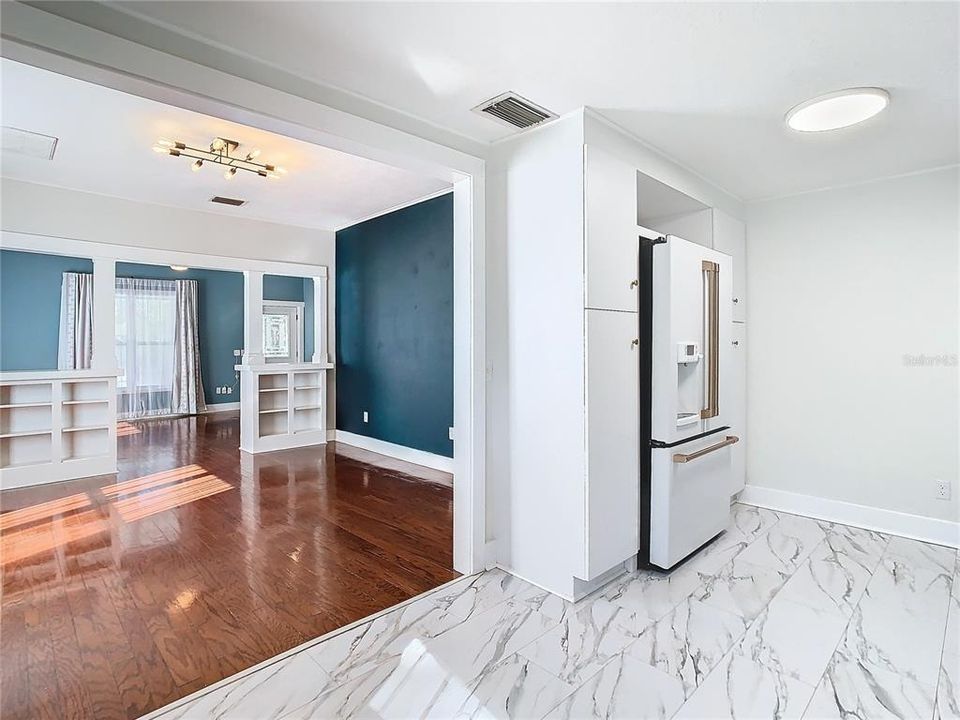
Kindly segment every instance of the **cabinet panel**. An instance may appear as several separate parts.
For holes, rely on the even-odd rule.
[[[637,223],[636,169],[593,147],[585,147],[585,188],[585,240],[586,308],[638,311],[638,292],[637,288],[639,245]]]
[[[735,322],[744,322],[746,318],[746,248],[745,225],[740,221],[718,210],[714,210],[714,248],[733,257],[734,262],[733,291],[733,318]]]
[[[637,339],[639,318],[636,313],[595,310],[586,310],[587,344],[586,392],[587,430],[587,525],[586,580],[590,579],[632,556],[638,548],[639,368]]]
[[[730,416],[732,433],[740,437],[740,442],[731,447],[732,477],[731,495],[739,492],[745,487],[745,465],[747,434],[746,417],[746,324],[734,322],[732,326],[731,341],[733,345],[731,356],[732,372],[730,373],[733,404]]]

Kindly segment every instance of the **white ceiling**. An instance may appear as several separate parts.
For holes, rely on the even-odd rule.
[[[164,205],[316,228],[335,229],[444,189],[448,183],[359,157],[148,100],[3,59],[0,63],[2,105],[0,115],[3,125],[60,138],[52,162],[5,151],[2,156],[2,176],[11,178]],[[242,172],[228,182],[219,168],[208,163],[196,173],[190,171],[190,160],[154,153],[151,148],[160,136],[179,140],[196,147],[205,147],[216,135],[240,141],[242,150],[258,147],[263,151],[257,161],[279,165],[289,171],[282,179],[270,180]],[[248,204],[238,208],[219,206],[208,202],[214,194],[245,199]]]
[[[329,86],[345,89],[475,139],[494,142],[509,130],[469,111],[476,103],[511,89],[560,114],[586,104],[688,167],[743,199],[755,199],[884,177],[958,162],[958,3],[607,3],[505,4],[124,2],[109,5],[207,44]],[[829,91],[861,85],[886,87],[893,97],[890,110],[860,126],[827,134],[803,135],[786,130],[782,117],[794,104]]]

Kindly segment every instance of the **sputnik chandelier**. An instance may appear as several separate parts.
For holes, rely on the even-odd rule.
[[[245,170],[266,178],[279,178],[287,171],[272,164],[264,164],[255,161],[261,151],[255,148],[243,155],[237,153],[240,144],[236,141],[215,137],[207,149],[195,148],[187,145],[183,142],[160,138],[152,149],[156,152],[173,156],[194,159],[190,169],[197,173],[205,163],[213,163],[224,167],[224,178],[230,180],[236,175],[238,170]]]

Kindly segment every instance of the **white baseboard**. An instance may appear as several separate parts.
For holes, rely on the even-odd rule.
[[[422,466],[448,473],[454,473],[454,459],[439,455],[352,433],[346,431],[336,430],[335,435],[335,441]]]
[[[224,403],[208,404],[200,414],[209,414],[227,411],[235,411],[240,409],[240,402],[231,402],[229,403]]]
[[[757,486],[747,484],[738,500],[747,504],[853,526],[951,547],[960,547],[960,523],[824,498]]]

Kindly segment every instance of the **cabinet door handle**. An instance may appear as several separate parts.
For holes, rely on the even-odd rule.
[[[633,289],[638,288],[639,284],[639,281],[635,279],[636,280],[632,280],[630,284],[630,288]]]
[[[739,346],[739,341],[735,340],[733,342],[732,340],[732,345],[735,346]]]
[[[734,297],[732,301],[733,301],[734,304],[738,304],[739,300],[738,298]]]
[[[636,338],[631,341],[631,347],[634,348],[639,346],[639,340],[640,339]]]

